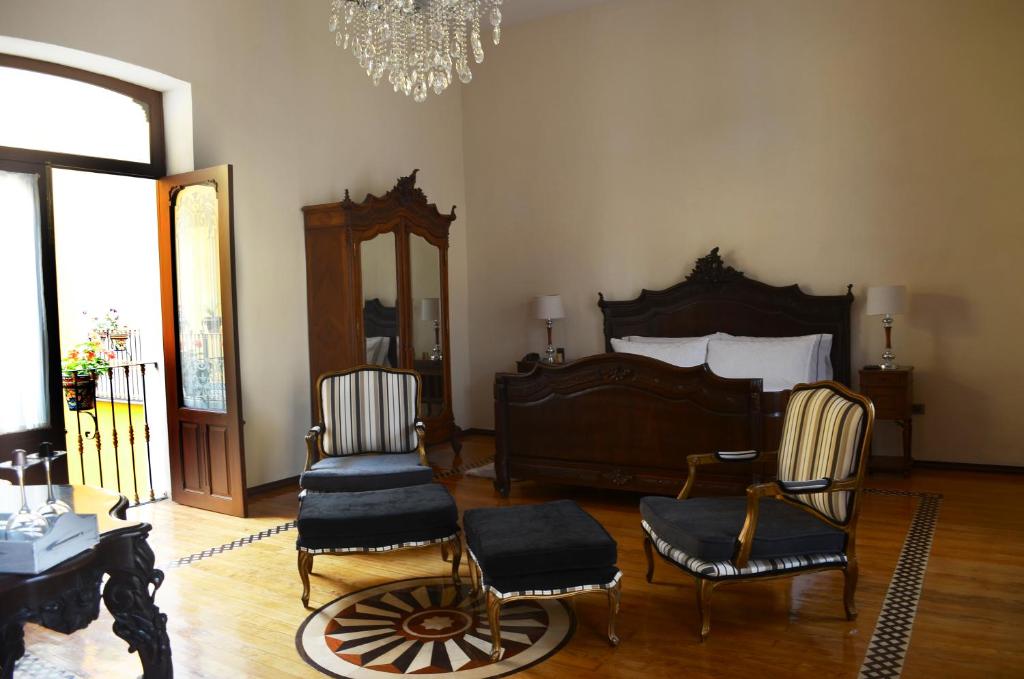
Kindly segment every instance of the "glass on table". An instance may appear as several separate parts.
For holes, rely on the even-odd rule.
[[[36,508],[36,512],[52,524],[61,515],[72,511],[72,507],[62,500],[56,499],[54,495],[51,473],[51,467],[54,460],[66,454],[65,451],[54,451],[51,442],[42,442],[38,453],[29,456],[30,460],[44,463],[47,485],[47,499],[45,503]]]
[[[15,469],[18,479],[20,490],[21,504],[20,509],[9,518],[5,526],[5,539],[11,541],[26,541],[40,538],[49,530],[50,524],[42,515],[29,509],[25,487],[25,470],[34,463],[29,461],[25,451],[19,449],[14,451],[13,460],[6,465]]]

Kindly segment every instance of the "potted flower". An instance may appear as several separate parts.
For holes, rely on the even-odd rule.
[[[95,405],[96,379],[98,373],[107,372],[114,357],[114,352],[105,350],[98,339],[92,338],[75,346],[66,353],[62,361],[62,381],[66,403],[70,411],[83,411],[92,409]]]
[[[127,342],[130,333],[128,329],[120,324],[119,313],[116,308],[109,308],[105,314],[101,317],[97,316],[93,316],[93,328],[91,332],[92,337],[109,339],[115,351],[122,351],[126,350]]]

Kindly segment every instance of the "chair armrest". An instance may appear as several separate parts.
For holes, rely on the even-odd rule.
[[[414,423],[414,427],[417,435],[417,449],[419,460],[419,464],[423,466],[429,466],[429,465],[426,455],[425,446],[426,426],[422,419],[417,418]]]
[[[778,480],[750,485],[747,490],[747,511],[743,526],[737,540],[737,552],[733,563],[738,569],[747,566],[751,552],[759,514],[759,500],[763,497],[778,497],[825,492],[829,493],[857,490],[859,480],[851,478],[836,482],[828,478],[806,481],[782,481]],[[791,504],[811,513],[815,513],[813,509],[800,503]]]
[[[788,495],[795,495],[820,492],[828,491],[832,485],[832,479],[828,478],[819,479],[804,481],[789,481],[775,480],[776,484],[782,492]]]
[[[307,472],[319,458],[319,438],[323,435],[325,427],[322,423],[311,427],[305,436],[305,440],[307,451],[305,469]]]
[[[686,499],[691,491],[695,482],[696,468],[702,465],[733,462],[749,462],[758,461],[763,459],[772,460],[777,456],[776,452],[765,452],[757,450],[747,450],[743,451],[722,451],[713,453],[688,455],[687,459],[688,467],[688,475],[683,488],[676,499]]]

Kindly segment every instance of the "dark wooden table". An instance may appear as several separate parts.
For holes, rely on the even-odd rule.
[[[170,645],[166,630],[166,615],[160,612],[153,599],[163,580],[163,572],[154,567],[154,555],[146,539],[152,527],[147,523],[126,521],[127,499],[116,493],[86,486],[55,486],[55,494],[81,514],[97,514],[101,541],[93,548],[38,575],[0,575],[0,677],[7,679],[13,676],[15,662],[25,653],[23,624],[33,622],[66,635],[84,628],[98,617],[100,597],[114,618],[113,632],[127,642],[129,652],[139,652],[145,679],[165,679],[173,676]],[[5,513],[16,509],[21,502],[17,487],[0,485],[0,505]],[[46,496],[45,486],[28,486],[29,502],[34,506],[43,502]],[[103,575],[109,576],[101,588]]]

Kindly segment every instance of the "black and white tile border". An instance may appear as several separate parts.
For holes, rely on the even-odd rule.
[[[934,493],[880,489],[865,489],[866,493],[875,495],[917,497],[919,501],[903,546],[859,673],[860,679],[886,679],[900,677],[909,642],[923,584],[942,496]]]
[[[222,553],[236,549],[290,530],[296,527],[296,521],[289,522],[275,526],[230,542],[176,559],[161,566],[162,569],[171,569],[189,565]]]

